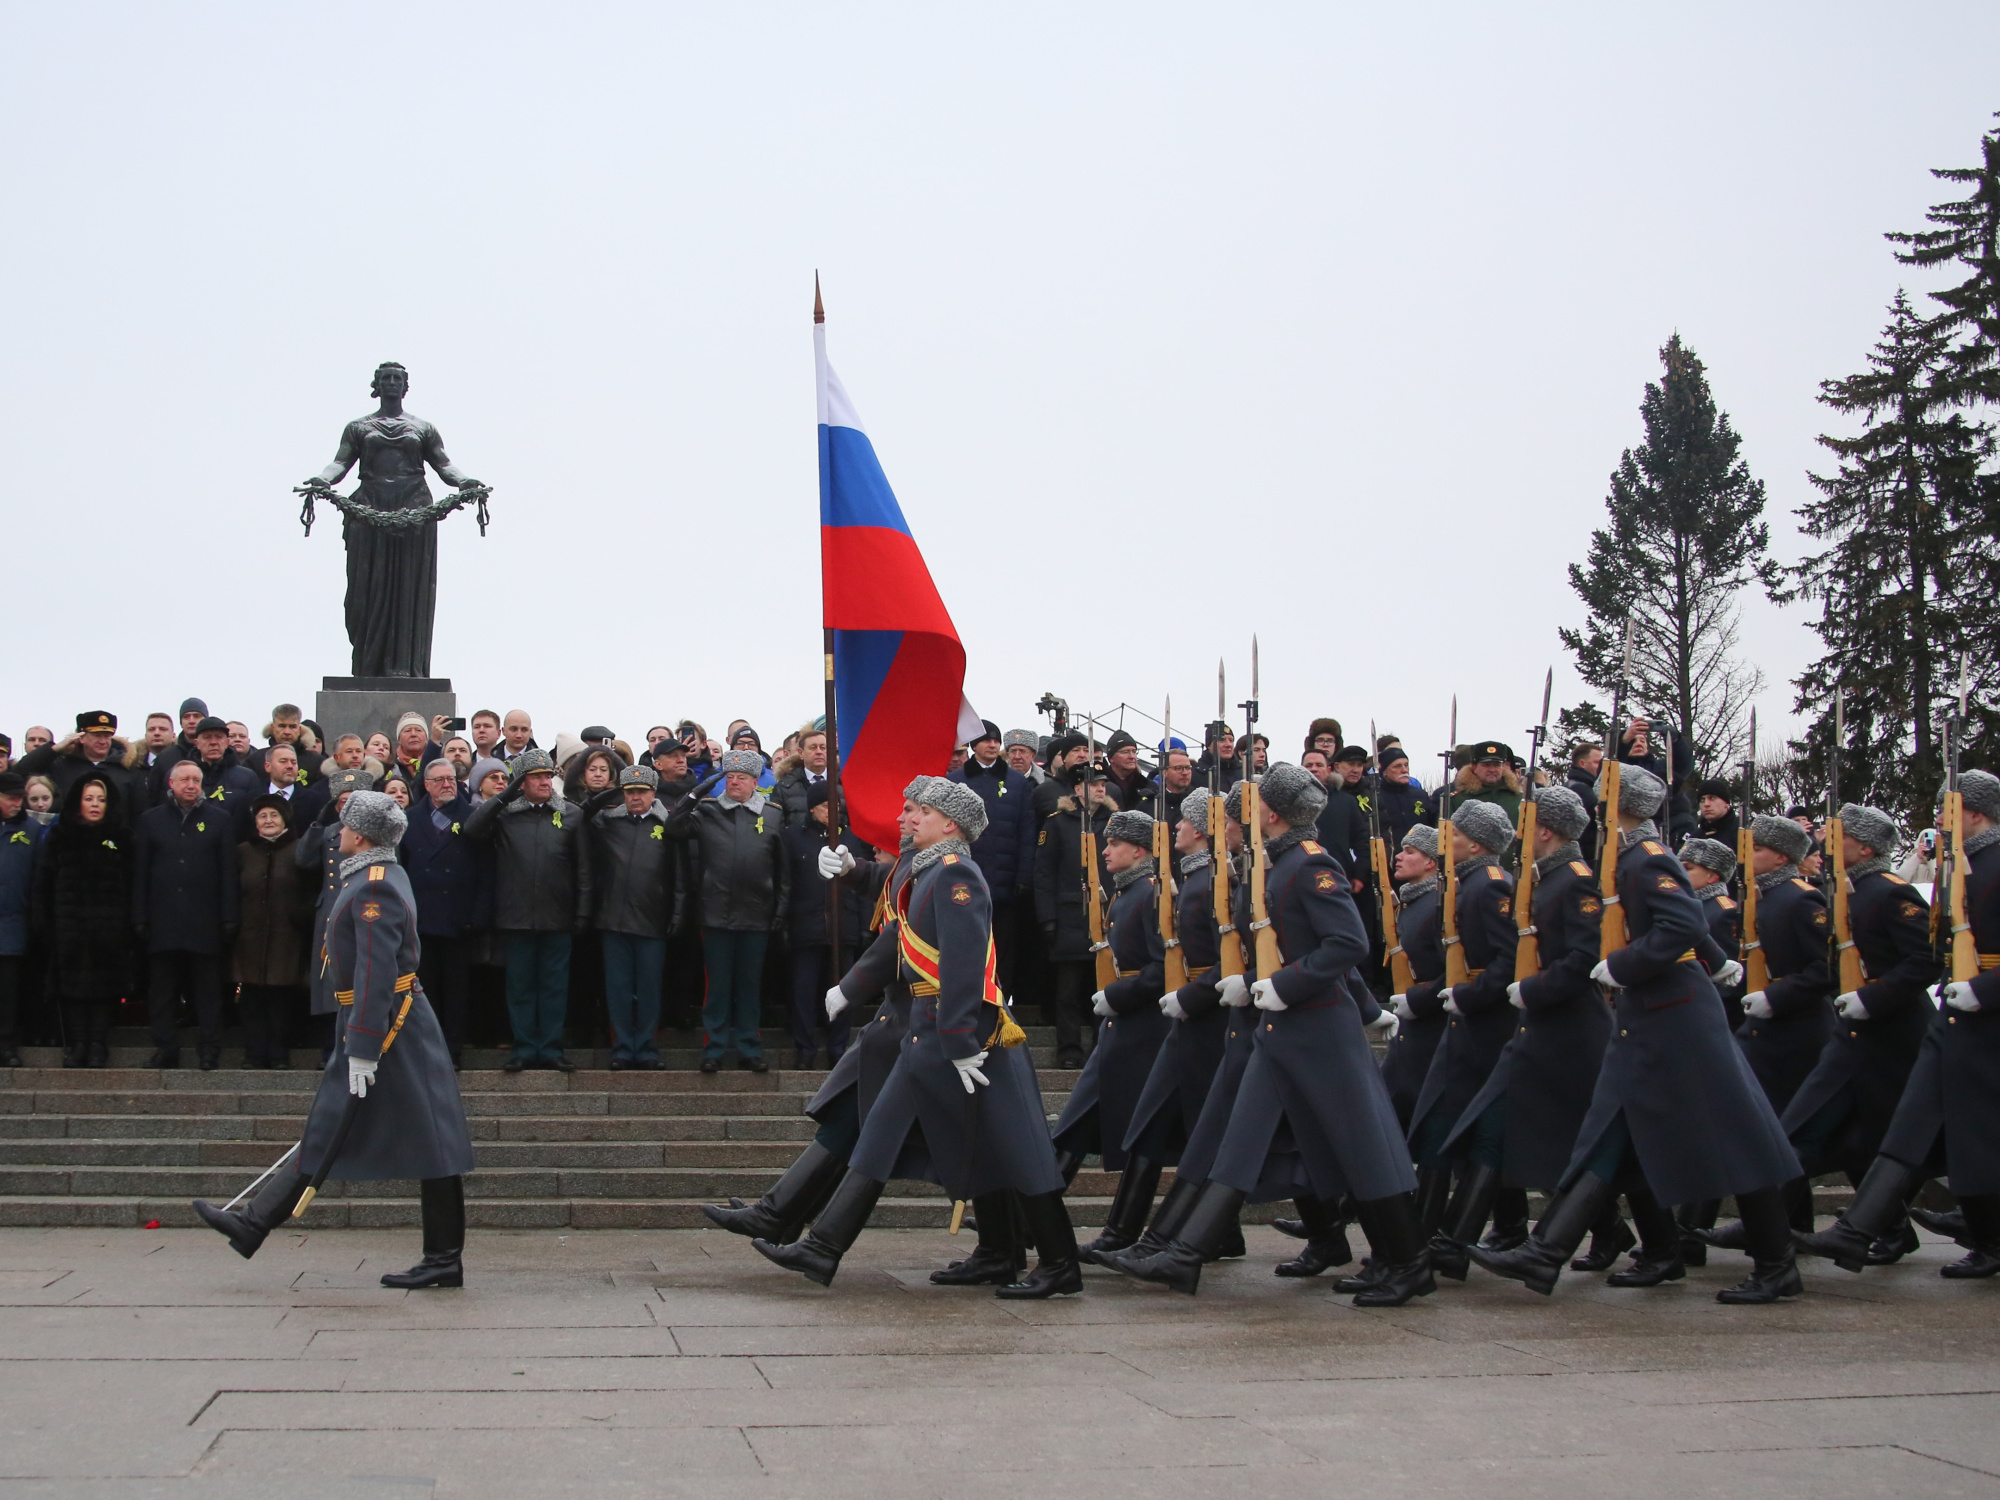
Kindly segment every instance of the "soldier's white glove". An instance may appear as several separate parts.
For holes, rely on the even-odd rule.
[[[1391,996],[1390,1011],[1403,1021],[1415,1020],[1415,1013],[1406,993],[1399,993]]]
[[[1385,1010],[1378,1015],[1375,1020],[1365,1025],[1363,1030],[1373,1039],[1384,1040],[1393,1039],[1400,1026],[1400,1021],[1394,1010]]]
[[[1774,1011],[1764,992],[1760,991],[1744,995],[1742,1005],[1747,1015],[1756,1019],[1770,1019],[1774,1015]]]
[[[375,1078],[379,1063],[375,1061],[349,1057],[349,1077],[348,1081],[350,1094],[358,1098],[365,1098]]]
[[[1259,1009],[1269,1011],[1281,1011],[1289,1008],[1276,991],[1274,980],[1262,977],[1249,987],[1253,1005]]]
[[[1091,1005],[1093,1013],[1100,1018],[1109,1018],[1113,1012],[1105,992],[1100,990],[1093,994]]]
[[[1448,992],[1442,1007],[1444,1011],[1455,1016],[1459,1016],[1463,1013],[1455,998],[1455,993]]]
[[[984,1050],[970,1057],[951,1059],[965,1090],[968,1094],[974,1093],[977,1086],[987,1085],[989,1080],[980,1069],[989,1054]]]
[[[1836,1001],[1836,1007],[1839,1014],[1846,1019],[1859,1021],[1869,1019],[1869,1014],[1857,991],[1850,991],[1839,995]]]
[[[1159,1000],[1159,1007],[1163,1014],[1174,1020],[1185,1020],[1186,1013],[1178,998],[1177,992],[1169,991]]]
[[[825,1011],[829,1021],[836,1019],[851,1003],[838,984],[826,991],[824,1002]]]
[[[1744,981],[1745,969],[1740,961],[1732,958],[1725,961],[1716,971],[1712,977],[1715,984],[1723,988],[1732,987]]]
[[[1616,989],[1624,987],[1612,976],[1609,960],[1605,959],[1600,961],[1593,969],[1590,976],[1593,981],[1608,989]]]
[[[1247,1005],[1249,1001],[1248,984],[1241,974],[1224,977],[1218,984],[1218,998],[1220,1004],[1227,1007],[1236,1008]]]
[[[1955,981],[1946,985],[1944,991],[1945,1004],[1951,1008],[1968,1013],[1978,1011],[1982,1008],[1980,1000],[1972,992],[1970,983],[1965,981]]]
[[[1522,995],[1522,983],[1517,981],[1508,985],[1507,996],[1509,1004],[1518,1010],[1525,1010],[1525,1001]]]
[[[834,846],[822,850],[817,857],[818,869],[823,878],[832,880],[852,872],[856,863],[852,854],[843,846]]]

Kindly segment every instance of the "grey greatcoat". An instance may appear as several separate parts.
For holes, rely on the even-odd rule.
[[[1212,1179],[1261,1201],[1307,1194],[1331,1201],[1348,1194],[1367,1202],[1412,1190],[1416,1183],[1404,1137],[1363,1028],[1363,1019],[1347,982],[1350,971],[1368,955],[1369,942],[1342,866],[1311,839],[1286,846],[1280,839],[1267,878],[1267,910],[1284,964],[1272,978],[1284,1011],[1244,1010],[1257,1036],[1211,1175]]]
[[[1096,1044],[1052,1133],[1056,1148],[1079,1156],[1101,1152],[1106,1170],[1121,1171],[1126,1162],[1125,1138],[1156,1058],[1174,1023],[1157,1008],[1164,991],[1164,945],[1158,929],[1157,886],[1151,876],[1140,876],[1119,890],[1110,908],[1110,945],[1117,976],[1103,990],[1112,1014],[1100,1019]]]
[[[1184,876],[1176,897],[1176,932],[1188,970],[1188,980],[1176,994],[1184,1017],[1172,1021],[1141,1092],[1123,1141],[1124,1150],[1172,1165],[1180,1158],[1183,1145],[1192,1136],[1220,1065],[1232,1012],[1220,1005],[1217,993],[1219,937],[1214,911],[1214,865],[1205,863]]]
[[[1761,1087],[1725,1025],[1706,972],[1694,953],[1705,919],[1678,859],[1654,839],[1634,840],[1619,854],[1616,881],[1630,940],[1608,960],[1615,983],[1614,1029],[1602,1061],[1589,1111],[1581,1128],[1562,1187],[1590,1167],[1600,1144],[1622,1115],[1646,1183],[1662,1203],[1695,1203],[1782,1184],[1801,1174],[1798,1159]]]
[[[1435,886],[1412,897],[1406,906],[1399,901],[1397,936],[1411,966],[1412,983],[1405,998],[1414,1015],[1400,1024],[1382,1060],[1381,1071],[1400,1120],[1407,1131],[1439,1044],[1452,1017],[1443,1010],[1444,949],[1442,943],[1441,886]]]
[[[416,977],[420,949],[414,897],[405,871],[395,862],[393,849],[373,851],[384,858],[345,874],[328,916],[326,935],[330,974],[343,1019],[336,1029],[336,1046],[313,1099],[298,1158],[298,1171],[312,1175],[326,1154],[349,1103],[349,1057],[378,1060],[378,1071],[329,1176],[349,1180],[421,1179],[457,1176],[472,1170],[473,1154],[454,1069],[441,1029]]]
[[[865,1120],[896,1061],[909,1030],[912,997],[898,960],[894,918],[896,897],[910,877],[914,851],[904,851],[886,873],[874,939],[837,983],[854,1007],[880,996],[880,1005],[871,1023],[853,1028],[850,1043],[806,1107],[809,1115],[824,1126],[834,1122],[836,1110],[847,1109],[842,1097],[852,1093],[856,1118]]]
[[[901,899],[911,934],[938,952],[938,994],[916,995],[922,978],[906,959],[898,958],[913,994],[909,1032],[887,1080],[862,1126],[849,1168],[871,1179],[914,1178],[937,1182],[956,1200],[1009,1188],[1031,1195],[1060,1191],[1063,1185],[1048,1132],[1045,1109],[1027,1048],[989,1045],[998,1029],[1000,1010],[985,1000],[985,976],[992,947],[990,898],[980,869],[963,853],[944,853],[915,874]],[[986,1084],[967,1094],[953,1061],[983,1052]]]

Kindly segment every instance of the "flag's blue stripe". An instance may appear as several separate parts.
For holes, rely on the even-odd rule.
[[[835,630],[834,641],[836,698],[841,755],[845,755],[858,741],[873,704],[902,644],[903,631]]]
[[[823,424],[818,428],[820,464],[822,525],[885,528],[909,534],[909,528],[866,433],[858,429]]]

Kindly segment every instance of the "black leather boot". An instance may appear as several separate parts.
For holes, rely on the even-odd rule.
[[[1164,1249],[1131,1268],[1131,1274],[1192,1296],[1197,1292],[1203,1263],[1210,1258],[1210,1250],[1230,1233],[1240,1234],[1237,1218],[1246,1195],[1242,1192],[1211,1181],[1203,1186],[1180,1231]]]
[[[1737,1194],[1746,1248],[1753,1261],[1752,1275],[1740,1284],[1716,1293],[1717,1302],[1735,1305],[1764,1305],[1802,1294],[1803,1287],[1795,1259],[1787,1185]]]
[[[1529,1232],[1527,1190],[1522,1188],[1502,1187],[1495,1199],[1492,1211],[1492,1228],[1479,1242],[1491,1251],[1515,1248],[1525,1241]]]
[[[1839,1268],[1858,1273],[1866,1266],[1873,1242],[1903,1214],[1905,1203],[1922,1181],[1921,1171],[1879,1154],[1868,1166],[1847,1209],[1827,1229],[1813,1233],[1793,1233],[1793,1243],[1799,1253],[1831,1259]]]
[[[1570,1269],[1588,1272],[1603,1272],[1615,1265],[1620,1257],[1637,1245],[1637,1238],[1626,1224],[1618,1208],[1617,1198],[1614,1193],[1592,1226],[1590,1248],[1586,1253],[1572,1258]]]
[[[1039,1300],[1077,1294],[1083,1290],[1083,1277],[1073,1229],[1061,1191],[1017,1196],[1039,1255],[1035,1269],[1022,1279],[997,1287],[995,1297],[1005,1300]]]
[[[240,1211],[224,1211],[203,1200],[194,1200],[192,1207],[201,1219],[228,1239],[232,1248],[245,1259],[251,1258],[272,1231],[289,1217],[309,1183],[307,1175],[280,1167]]]
[[[1681,1253],[1684,1266],[1691,1267],[1705,1266],[1708,1246],[1697,1231],[1713,1228],[1720,1206],[1720,1200],[1706,1200],[1698,1203],[1679,1205],[1674,1212],[1680,1228]]]
[[[463,1286],[462,1253],[465,1234],[465,1221],[462,1177],[454,1176],[420,1181],[424,1243],[423,1261],[406,1272],[382,1275],[382,1286],[403,1289],[458,1288]]]
[[[1895,1221],[1871,1243],[1865,1258],[1869,1266],[1883,1266],[1895,1264],[1921,1247],[1921,1240],[1906,1213],[1899,1213]]]
[[[1541,1222],[1522,1245],[1510,1251],[1488,1251],[1482,1246],[1470,1246],[1470,1258],[1491,1273],[1522,1282],[1543,1296],[1551,1295],[1563,1268],[1590,1228],[1616,1199],[1616,1185],[1587,1171],[1556,1198]]]
[[[975,1197],[972,1202],[977,1219],[978,1244],[969,1256],[929,1275],[931,1284],[947,1286],[1006,1285],[1018,1280],[1025,1267],[1025,1255],[1014,1234],[1015,1203],[1012,1191],[1004,1189]]]
[[[1278,1232],[1291,1238],[1305,1240],[1309,1238],[1309,1233],[1302,1217],[1274,1217],[1271,1221],[1271,1227]]]
[[[1468,1170],[1448,1208],[1442,1226],[1429,1240],[1431,1266],[1436,1274],[1460,1281],[1465,1280],[1469,1264],[1468,1245],[1477,1241],[1501,1189],[1501,1170],[1497,1167],[1475,1165]]]
[[[1135,1274],[1138,1265],[1166,1248],[1178,1233],[1199,1196],[1202,1184],[1177,1173],[1174,1183],[1160,1202],[1151,1222],[1134,1244],[1124,1249],[1103,1254],[1098,1260],[1099,1264],[1129,1275]]]
[[[1685,1266],[1680,1253],[1680,1227],[1672,1212],[1660,1204],[1649,1188],[1641,1184],[1627,1185],[1625,1196],[1639,1235],[1639,1248],[1633,1264],[1607,1277],[1607,1285],[1622,1288],[1645,1288],[1685,1279]]]
[[[1399,1194],[1381,1199],[1354,1202],[1355,1216],[1372,1249],[1365,1282],[1353,1292],[1353,1304],[1358,1307],[1401,1306],[1417,1296],[1432,1294],[1436,1288],[1426,1241],[1412,1194]]]
[[[1274,1274],[1281,1277],[1295,1278],[1316,1276],[1330,1268],[1351,1263],[1353,1256],[1335,1203],[1303,1195],[1295,1201],[1308,1232],[1307,1241],[1296,1257],[1275,1267]]]
[[[1084,1154],[1059,1149],[1056,1154],[1057,1166],[1066,1192],[1073,1182],[1084,1162]]]
[[[1142,1236],[1151,1212],[1162,1170],[1160,1161],[1133,1155],[1121,1175],[1112,1205],[1101,1233],[1079,1252],[1082,1261],[1101,1264],[1098,1256],[1133,1246]]]
[[[1452,1191],[1452,1167],[1450,1162],[1441,1162],[1433,1166],[1419,1167],[1414,1202],[1419,1231],[1426,1244],[1438,1233],[1446,1215]]]
[[[2000,1273],[2000,1195],[1961,1195],[1960,1205],[1966,1224],[1965,1242],[1969,1253],[1960,1260],[1941,1268],[1940,1274],[1947,1279],[1984,1279]]]
[[[1963,1210],[1956,1207],[1947,1210],[1939,1211],[1912,1205],[1908,1211],[1910,1219],[1925,1230],[1964,1243],[1968,1232]]]
[[[712,1223],[734,1234],[788,1244],[824,1205],[845,1171],[846,1161],[815,1141],[810,1143],[778,1180],[755,1204],[744,1206],[734,1199],[728,1208],[703,1204],[702,1212]]]
[[[830,1286],[842,1258],[862,1230],[887,1184],[847,1169],[826,1206],[803,1237],[785,1246],[761,1238],[753,1239],[753,1247],[775,1264],[797,1271],[821,1286]]]

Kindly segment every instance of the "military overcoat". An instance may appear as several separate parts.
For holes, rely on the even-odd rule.
[[[1099,1019],[1096,1043],[1052,1133],[1057,1149],[1081,1155],[1101,1152],[1106,1170],[1122,1170],[1126,1160],[1125,1139],[1155,1061],[1174,1024],[1157,1006],[1164,991],[1164,945],[1158,928],[1157,885],[1150,876],[1141,876],[1120,889],[1111,905],[1109,941],[1117,976],[1103,991],[1113,1014]]]

